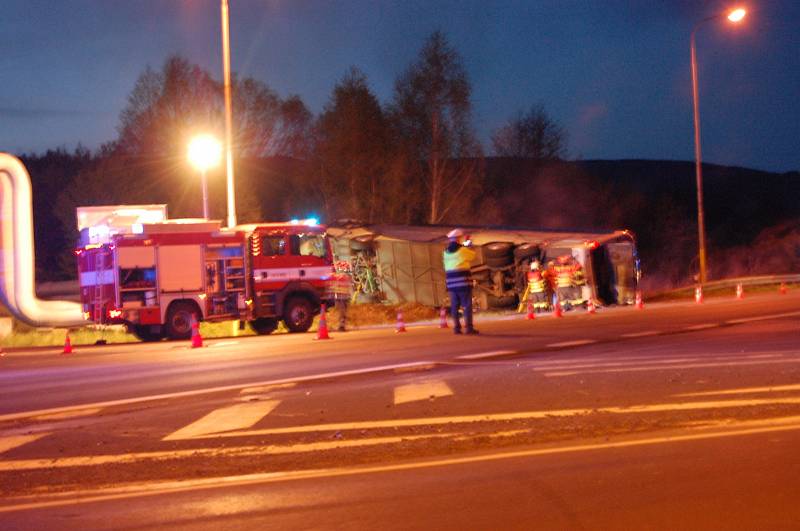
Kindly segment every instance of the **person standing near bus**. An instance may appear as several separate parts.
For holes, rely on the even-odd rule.
[[[447,234],[448,240],[448,245],[443,254],[443,260],[446,279],[446,286],[451,302],[451,314],[454,324],[454,334],[462,334],[461,323],[459,317],[459,309],[463,308],[465,329],[464,333],[472,335],[479,334],[473,325],[472,286],[470,271],[470,265],[477,255],[470,247],[472,243],[466,238],[462,229],[455,229]]]

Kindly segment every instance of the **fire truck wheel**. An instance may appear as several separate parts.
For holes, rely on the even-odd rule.
[[[278,320],[274,318],[258,318],[248,322],[250,326],[258,335],[266,335],[270,334],[276,330],[278,325]]]
[[[196,307],[193,303],[187,302],[174,302],[170,307],[166,319],[166,335],[171,339],[190,339],[192,330],[191,324],[193,315],[198,319],[198,312]]]
[[[130,325],[128,328],[129,332],[136,336],[140,340],[144,342],[151,342],[160,341],[163,337],[159,327],[159,332],[153,332],[153,326],[149,325]]]
[[[312,306],[308,299],[301,297],[292,297],[286,303],[284,311],[284,322],[290,333],[306,332],[310,327],[313,321],[313,313]]]

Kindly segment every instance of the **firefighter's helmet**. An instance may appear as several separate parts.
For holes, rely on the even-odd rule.
[[[457,228],[447,233],[447,238],[451,240],[456,240],[459,238],[464,236],[464,232],[461,228]]]
[[[533,271],[538,270],[540,266],[540,264],[537,260],[533,260],[530,265],[530,269]]]

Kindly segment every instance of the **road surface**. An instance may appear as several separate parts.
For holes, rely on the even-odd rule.
[[[625,308],[526,321],[518,317],[481,322],[479,337],[458,337],[432,326],[410,328],[406,335],[383,329],[335,334],[332,341],[313,341],[311,334],[209,341],[202,351],[177,343],[79,348],[74,356],[60,356],[56,351],[12,352],[0,360],[0,520],[3,529],[279,528],[284,529],[470,529],[794,528],[799,520],[800,462],[794,456],[800,433],[800,295],[794,294],[647,306],[643,311]]]

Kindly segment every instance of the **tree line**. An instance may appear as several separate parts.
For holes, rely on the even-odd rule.
[[[336,83],[322,111],[315,116],[297,94],[281,97],[263,81],[235,76],[232,80],[237,211],[239,222],[286,219],[315,213],[326,222],[348,219],[370,223],[506,225],[559,229],[634,229],[645,266],[666,284],[690,283],[697,242],[690,196],[679,191],[642,191],[615,176],[599,177],[580,162],[567,162],[567,134],[538,101],[527,104],[490,135],[490,156],[486,156],[472,123],[472,88],[462,59],[443,33],[435,32],[426,39],[413,62],[397,76],[390,100],[382,103],[371,89],[365,73],[351,66]],[[119,117],[117,137],[93,152],[79,146],[72,154],[60,149],[22,157],[33,177],[38,279],[49,280],[74,277],[75,207],[93,205],[166,203],[171,217],[199,217],[202,210],[199,178],[185,157],[190,138],[200,132],[224,137],[223,86],[206,71],[179,56],[170,56],[158,70],[148,67],[138,78]],[[225,168],[209,171],[211,217],[225,219]],[[647,177],[647,170],[639,168],[632,177],[636,182]],[[714,253],[714,234],[709,241]]]

